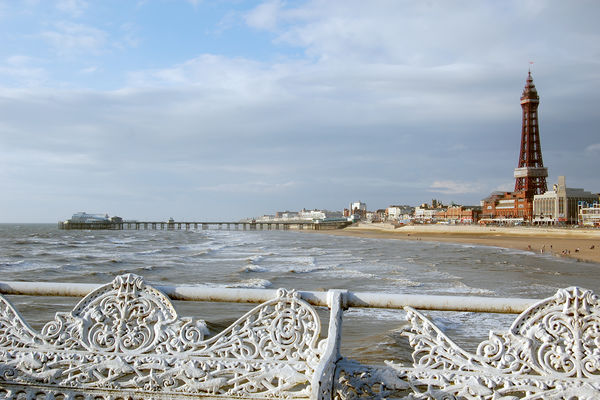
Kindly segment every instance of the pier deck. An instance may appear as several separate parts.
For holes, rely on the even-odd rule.
[[[209,221],[195,222],[185,221],[133,221],[111,222],[76,222],[67,221],[58,223],[58,228],[66,230],[199,230],[215,229],[222,230],[287,230],[291,229],[298,230],[315,230],[338,229],[351,225],[351,222],[345,221],[305,221],[273,222]]]

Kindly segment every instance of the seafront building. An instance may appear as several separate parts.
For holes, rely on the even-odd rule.
[[[427,204],[422,204],[415,208],[413,219],[413,222],[418,223],[432,223],[436,222],[436,214],[444,209],[436,207]]]
[[[530,201],[526,197],[526,193],[522,192],[493,192],[491,195],[481,201],[481,205],[482,209],[481,214],[480,223],[495,223],[514,224],[524,222],[529,216]]]
[[[529,71],[524,90],[520,99],[522,110],[522,122],[521,141],[518,167],[514,170],[515,184],[514,192],[496,192],[481,201],[482,213],[480,222],[485,223],[493,222],[498,223],[516,223],[532,221],[533,215],[533,197],[547,192],[546,178],[549,174],[543,164],[539,133],[538,116],[539,97],[531,75]]]
[[[584,202],[580,202],[578,206],[578,223],[583,226],[600,227],[600,199],[596,202],[591,204]]]
[[[348,208],[343,210],[343,216],[350,219],[354,220],[367,219],[367,205],[363,202],[359,201],[357,202],[351,202]]]
[[[354,202],[350,204],[350,208],[351,214],[357,214],[361,215],[366,216],[367,211],[367,207],[366,203],[359,201],[358,202]]]
[[[450,224],[470,224],[475,223],[478,221],[481,211],[481,207],[477,206],[473,206],[451,205],[446,208],[439,211],[435,214],[435,221]]]
[[[397,221],[406,221],[412,219],[416,208],[408,205],[390,205],[386,210],[386,215],[388,220]]]
[[[579,188],[568,188],[566,185],[566,180],[564,176],[559,176],[557,184],[553,185],[553,189],[542,194],[534,196],[534,211],[533,222],[537,224],[557,224],[561,223],[568,224],[577,224],[579,220],[579,208],[580,204],[592,204],[598,201],[598,196],[592,193]]]

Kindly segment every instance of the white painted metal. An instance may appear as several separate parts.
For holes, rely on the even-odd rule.
[[[293,291],[278,290],[273,298],[250,311],[224,331],[209,339],[204,339],[206,328],[205,322],[178,317],[168,298],[160,291],[144,283],[141,277],[129,274],[117,277],[112,283],[101,286],[81,300],[70,313],[57,313],[55,320],[45,325],[41,333],[34,332],[22,319],[6,299],[0,296],[0,399],[19,398],[76,398],[113,399],[118,398],[169,399],[193,397],[256,398],[311,398],[312,393],[320,393],[314,370],[333,372],[319,365],[328,341],[320,339],[321,322],[314,309]]]
[[[591,291],[574,287],[560,290],[553,297],[537,302],[520,315],[506,332],[490,332],[489,338],[478,346],[476,353],[465,351],[422,314],[407,306],[407,317],[411,325],[411,331],[405,333],[413,350],[413,366],[407,366],[389,361],[387,367],[365,366],[345,359],[338,363],[335,393],[337,399],[394,399],[398,398],[423,399],[513,400],[518,399],[600,399],[600,301]]]
[[[600,399],[600,301],[591,291],[575,288],[561,289],[553,297],[543,300],[434,296],[413,296],[339,291],[319,292],[299,292],[282,290],[219,289],[168,286],[152,287],[136,275],[126,274],[105,285],[67,284],[48,284],[13,282],[0,283],[2,293],[19,294],[85,296],[70,313],[60,313],[38,333],[29,327],[6,298],[0,295],[0,399],[182,399],[186,398],[281,399],[472,399],[483,400],[546,399]],[[403,308],[411,327],[404,334],[413,350],[411,366],[389,360],[386,366],[365,365],[342,357],[340,351],[343,311],[349,307]],[[523,310],[507,332],[490,332],[489,339],[481,343],[474,354],[462,349],[424,315],[408,304],[424,309],[512,312]],[[178,317],[167,295],[177,299],[212,301],[262,302],[227,329],[206,340],[205,322]],[[322,339],[320,319],[311,304],[330,308],[328,335]]]
[[[504,298],[497,298],[470,296],[405,295],[389,293],[355,292],[346,292],[344,296],[345,307],[357,307],[402,309],[408,306],[423,310],[463,311],[468,312],[512,313],[517,314],[523,311],[538,300],[534,299]],[[193,286],[171,286],[153,285],[173,300],[228,302],[261,303],[273,298],[278,290],[264,289],[213,288]],[[14,282],[6,281],[0,283],[0,293],[45,296],[71,296],[82,297],[101,286],[94,284],[67,283],[31,282]],[[300,298],[315,306],[328,306],[328,292],[304,291],[299,291]]]

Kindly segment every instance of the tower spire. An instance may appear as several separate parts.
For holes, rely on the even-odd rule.
[[[538,194],[542,194],[547,191],[546,177],[548,176],[547,168],[543,166],[542,154],[540,143],[537,108],[539,104],[539,97],[531,75],[531,70],[529,69],[525,86],[521,97],[522,117],[522,122],[521,145],[518,166],[515,170],[514,175],[516,179],[515,186],[515,192],[525,192],[525,197],[532,200],[534,195]]]

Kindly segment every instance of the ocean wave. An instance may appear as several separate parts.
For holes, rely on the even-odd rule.
[[[119,264],[123,263],[123,261],[119,259],[115,258],[111,258],[106,260],[98,261],[99,264]]]
[[[405,322],[406,318],[406,313],[402,310],[381,309],[369,308],[351,308],[344,312],[344,317],[357,317],[378,320]]]
[[[249,257],[245,258],[247,263],[256,265],[265,258],[264,255],[260,255],[256,254],[258,255],[253,255]]]
[[[25,264],[25,260],[19,260],[17,261],[6,261],[0,262],[0,266],[5,267],[3,266],[9,267],[14,266],[21,265]]]
[[[36,244],[39,242],[35,240],[25,239],[21,239],[23,240],[16,240],[12,243],[15,245],[20,245],[18,246],[27,245]]]
[[[441,331],[447,334],[453,339],[460,339],[469,341],[476,339],[475,341],[483,340],[487,338],[490,331],[504,331],[509,329],[511,324],[516,319],[514,315],[487,313],[457,312],[431,311],[427,315]]]
[[[383,279],[387,281],[392,281],[392,282],[400,284],[400,286],[407,287],[420,287],[424,285],[424,283],[410,280],[408,279],[398,278],[384,277]]]
[[[335,268],[335,266],[331,266],[323,265],[321,266],[315,266],[297,267],[289,269],[289,272],[295,274],[304,274],[316,272],[327,271],[333,268]]]
[[[447,293],[458,293],[471,294],[492,295],[496,292],[487,289],[470,287],[461,281],[455,281],[451,282],[452,286],[444,288]]]
[[[263,289],[272,286],[272,284],[269,280],[263,279],[249,279],[237,283],[233,283],[224,285],[224,287],[229,288],[252,288]]]
[[[210,251],[208,250],[204,250],[206,251],[202,251],[196,252],[187,256],[188,257],[192,258],[197,257],[203,257],[210,254]]]
[[[148,250],[138,251],[134,254],[139,255],[147,255],[158,254],[163,252],[163,249],[150,249],[152,250]]]
[[[376,274],[368,273],[363,271],[357,270],[341,270],[337,269],[335,270],[330,270],[324,275],[330,275],[337,278],[338,280],[349,279],[363,278],[368,279],[376,278]]]
[[[265,272],[269,270],[267,268],[252,264],[248,265],[247,265],[241,269],[240,270],[239,272],[245,273],[256,272]]]
[[[20,260],[20,261],[4,263],[0,263],[0,271],[5,270],[11,273],[29,273],[35,271],[54,270],[62,268],[60,265],[48,263],[30,262],[31,261]],[[35,273],[29,275],[35,276]],[[31,277],[28,279],[36,279]]]

